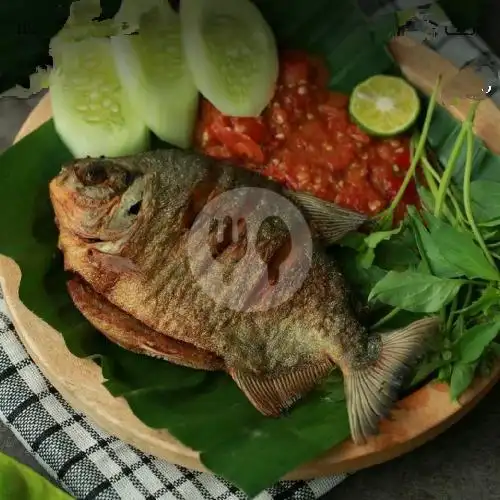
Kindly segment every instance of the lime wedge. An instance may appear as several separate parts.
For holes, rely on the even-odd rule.
[[[354,121],[369,134],[380,136],[389,136],[396,135],[405,131],[415,122],[420,110],[420,101],[415,89],[402,78],[385,75],[375,75],[357,85],[351,94],[349,106],[349,111]]]

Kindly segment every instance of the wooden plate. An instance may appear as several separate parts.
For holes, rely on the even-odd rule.
[[[84,413],[98,426],[143,451],[176,464],[199,470],[206,470],[199,460],[198,453],[182,445],[165,431],[151,429],[136,418],[123,398],[113,398],[101,384],[103,380],[100,368],[91,361],[75,357],[68,351],[60,334],[28,310],[20,301],[18,296],[20,270],[12,260],[0,256],[0,275],[7,304],[17,331],[28,352],[44,374],[73,407]],[[394,458],[419,446],[437,435],[457,421],[476,405],[500,378],[500,366],[496,366],[489,379],[478,379],[462,397],[460,403],[451,402],[447,386],[443,384],[430,384],[401,401],[393,413],[393,420],[381,422],[381,435],[372,438],[365,446],[356,446],[348,442],[336,447],[324,455],[288,474],[286,479],[305,479],[361,469]],[[451,64],[432,51],[406,38],[397,38],[391,42],[391,49],[406,76],[423,91],[430,93],[439,72],[447,77],[457,71]],[[484,101],[479,107],[475,131],[494,152],[500,152],[500,111],[492,102]],[[27,119],[15,140],[21,139],[51,117],[50,98],[46,96]],[[448,108],[458,119],[463,119],[467,109],[467,102]]]

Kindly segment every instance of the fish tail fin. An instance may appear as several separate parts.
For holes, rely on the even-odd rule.
[[[401,385],[413,362],[423,353],[429,336],[436,332],[440,324],[438,318],[426,318],[414,322],[406,327],[383,335],[374,337],[375,347],[379,350],[377,359],[369,364],[361,367],[351,368],[344,373],[346,395],[352,440],[357,444],[363,444],[368,436],[377,434],[379,421],[388,415],[396,399]]]

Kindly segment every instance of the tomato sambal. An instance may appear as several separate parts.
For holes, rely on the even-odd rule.
[[[280,73],[274,98],[259,118],[236,118],[223,115],[206,100],[202,100],[196,134],[196,147],[205,154],[221,159],[227,159],[238,165],[258,171],[294,190],[307,191],[321,198],[368,215],[375,215],[387,207],[398,192],[410,163],[409,139],[404,136],[386,139],[370,137],[351,121],[348,110],[349,96],[327,89],[328,72],[321,62],[303,53],[287,52],[280,59]],[[411,182],[397,212],[402,215],[407,204],[417,204],[418,197],[415,184]]]

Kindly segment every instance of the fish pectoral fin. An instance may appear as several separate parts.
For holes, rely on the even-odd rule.
[[[440,321],[436,318],[426,318],[414,322],[406,327],[383,335],[381,345],[379,358],[371,364],[359,369],[354,369],[344,372],[345,388],[352,440],[357,444],[364,444],[368,436],[377,434],[379,421],[383,418],[387,417],[398,395],[399,390],[412,364],[424,351],[427,339],[439,330]]]
[[[341,239],[348,233],[357,229],[369,219],[363,214],[343,208],[333,203],[318,198],[311,194],[304,192],[297,192],[286,190],[285,194],[301,208],[321,237],[328,244],[333,244],[337,242]]]
[[[316,365],[309,365],[286,374],[275,376],[260,376],[250,373],[238,370],[229,369],[228,372],[238,386],[258,411],[267,416],[279,416],[282,411],[289,407],[318,384],[320,380],[330,373],[334,365],[330,360]]]

